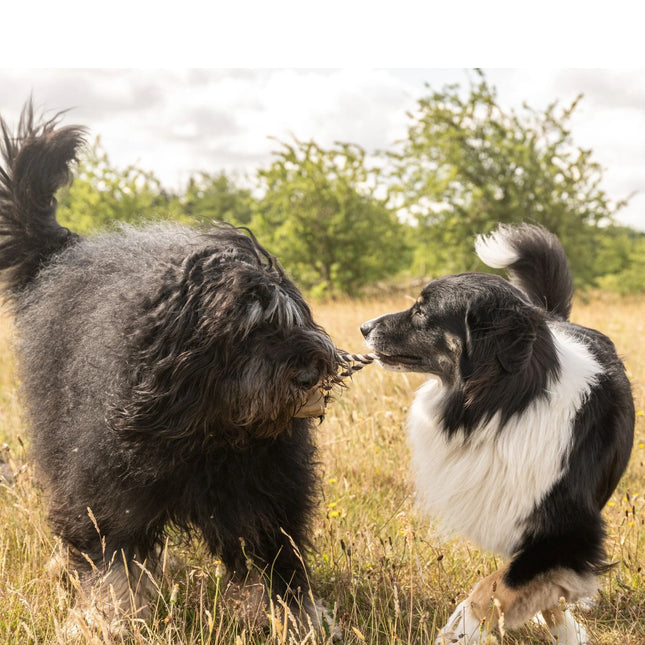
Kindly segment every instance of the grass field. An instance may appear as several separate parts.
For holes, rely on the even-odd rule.
[[[321,502],[314,528],[316,552],[310,555],[313,588],[335,614],[343,630],[345,643],[424,643],[433,640],[436,630],[477,580],[499,566],[499,560],[458,539],[442,543],[433,530],[433,523],[416,510],[411,480],[405,426],[406,413],[422,377],[391,373],[372,365],[355,375],[352,386],[339,395],[319,429]],[[0,484],[0,644],[64,642],[63,626],[73,603],[45,568],[56,544],[46,524],[44,496],[35,484],[28,455],[28,433],[21,418],[11,346],[11,325],[9,316],[0,313],[0,444],[6,441],[4,470],[18,471],[13,485]],[[604,331],[613,338],[629,369],[638,411],[634,449],[629,469],[606,509],[609,557],[618,564],[603,578],[596,606],[577,612],[598,645],[642,645],[645,641],[645,436],[645,346],[644,342],[645,299],[622,299],[603,295],[574,305],[573,321]],[[133,626],[133,643],[175,644],[301,642],[275,627],[273,636],[252,634],[245,624],[235,621],[217,594],[219,571],[198,543],[169,548],[173,556],[153,623]],[[379,314],[407,307],[409,300],[403,296],[377,300],[332,302],[313,306],[318,321],[325,326],[339,346],[351,351],[363,351],[359,323]],[[548,643],[546,633],[537,625],[503,637],[504,644]],[[93,643],[111,642],[100,627],[80,640]]]

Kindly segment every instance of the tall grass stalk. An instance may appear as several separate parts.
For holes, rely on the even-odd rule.
[[[304,555],[312,565],[311,582],[316,595],[323,599],[343,630],[345,643],[404,644],[432,642],[438,629],[475,582],[501,565],[498,559],[457,538],[447,541],[436,533],[434,522],[421,514],[415,505],[405,427],[406,412],[423,377],[388,372],[372,365],[357,373],[349,387],[337,394],[325,420],[317,430],[320,466],[320,505],[314,529],[315,553]],[[13,481],[0,484],[0,643],[61,643],[67,641],[69,620],[75,617],[73,593],[46,567],[57,547],[46,520],[45,494],[38,486],[29,457],[29,441],[18,397],[18,383],[11,346],[13,332],[9,314],[0,312],[0,442],[8,445],[2,452],[3,470]],[[605,511],[608,531],[607,549],[616,566],[601,580],[601,591],[594,606],[576,611],[598,645],[642,645],[645,641],[645,371],[645,300],[596,294],[589,302],[575,302],[573,320],[598,329],[611,336],[628,366],[638,411],[634,449],[629,468]],[[171,538],[163,558],[162,575],[154,580],[160,593],[151,622],[133,621],[129,643],[169,645],[254,645],[267,642],[295,644],[315,642],[312,636],[294,636],[274,621],[269,637],[236,616],[219,594],[225,584],[221,567],[198,542],[176,546]],[[402,296],[383,299],[357,300],[313,304],[317,320],[326,327],[338,345],[350,351],[362,351],[359,323],[379,314],[408,307],[410,301]],[[548,643],[546,631],[537,624],[504,636],[506,645]],[[81,642],[96,644],[111,642],[107,627],[99,622],[82,630]],[[77,624],[84,625],[83,616],[76,616]]]

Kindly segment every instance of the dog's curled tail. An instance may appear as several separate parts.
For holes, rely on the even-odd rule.
[[[544,308],[551,313],[566,320],[569,318],[573,293],[573,279],[564,249],[558,238],[541,226],[522,224],[517,226],[500,225],[491,234],[478,236],[475,247],[478,256],[484,263],[493,268],[505,269],[509,275],[511,282],[525,293],[533,304]]]
[[[58,127],[58,115],[49,121],[35,122],[33,108],[30,100],[23,108],[16,134],[12,133],[4,120],[0,117],[0,270],[10,295],[14,296],[31,282],[42,265],[53,255],[78,238],[56,221],[56,191],[70,180],[70,165],[76,158],[78,150],[84,143],[84,129],[75,126]]]

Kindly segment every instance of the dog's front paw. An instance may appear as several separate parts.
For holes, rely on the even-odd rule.
[[[319,599],[308,596],[303,599],[292,599],[288,603],[280,597],[271,602],[269,618],[273,635],[282,642],[289,636],[299,638],[303,642],[313,638],[312,642],[335,643],[343,642],[342,632],[335,619],[327,610]]]
[[[304,608],[315,629],[325,640],[325,642],[330,641],[334,643],[341,643],[343,640],[343,635],[334,615],[329,612],[321,600],[313,597],[313,601],[308,599]]]
[[[114,615],[110,616],[96,606],[91,606],[83,609],[77,607],[69,611],[66,622],[57,631],[57,641],[69,645],[79,645],[83,643],[106,642],[113,643],[134,640],[138,628],[145,621],[132,617],[118,616]]]
[[[269,629],[270,624],[268,616],[270,606],[268,593],[264,584],[260,581],[260,577],[252,576],[245,582],[229,581],[222,597],[240,622],[253,633],[259,633]]]
[[[465,600],[458,605],[444,627],[440,631],[435,641],[435,645],[492,645],[497,643],[497,639],[491,634],[472,611],[469,601]]]

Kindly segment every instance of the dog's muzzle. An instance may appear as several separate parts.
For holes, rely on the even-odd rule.
[[[320,383],[309,391],[307,399],[293,416],[297,418],[324,417],[326,405],[330,397],[330,392],[333,386]],[[351,354],[341,350],[341,355],[346,369],[339,374],[341,380],[347,379],[355,373],[371,363],[377,358],[376,354]]]
[[[299,418],[321,417],[324,416],[327,399],[327,396],[325,392],[320,386],[317,386],[311,390],[307,399],[294,415],[294,417]]]

